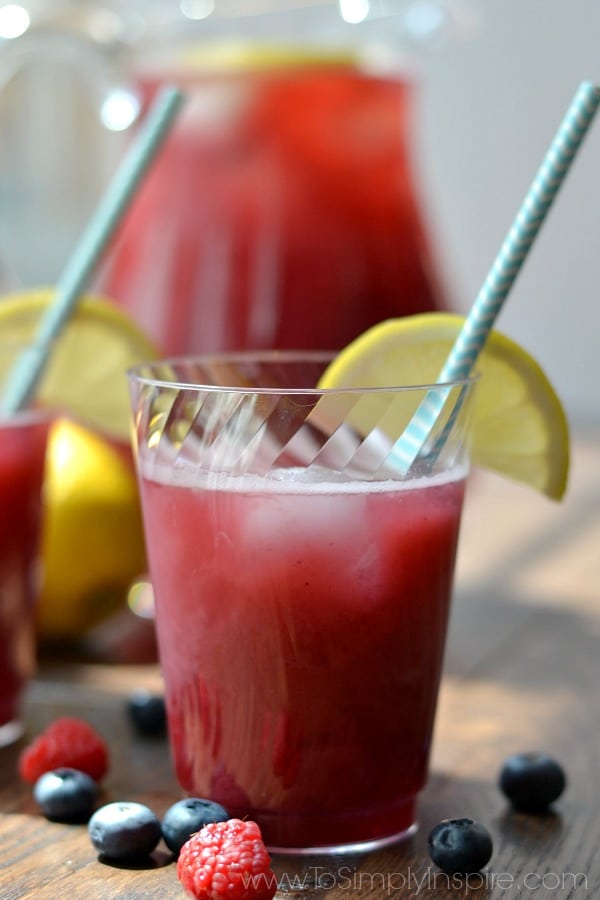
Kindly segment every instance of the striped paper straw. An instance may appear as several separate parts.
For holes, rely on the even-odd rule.
[[[142,179],[165,139],[183,101],[183,94],[178,88],[166,86],[158,94],[138,135],[99,204],[58,281],[54,300],[42,317],[33,343],[17,360],[9,375],[0,403],[0,412],[5,415],[14,413],[25,407],[34,393],[50,357],[52,344],[69,320],[86,285],[129,205]]]
[[[582,142],[591,124],[600,103],[600,87],[584,81],[579,87],[513,223],[461,329],[437,380],[441,385],[468,377],[500,310],[519,272]],[[428,392],[392,451],[391,461],[406,473],[421,453],[450,393],[451,387],[441,387]]]

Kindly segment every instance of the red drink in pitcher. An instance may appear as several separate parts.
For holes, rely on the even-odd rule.
[[[182,469],[145,475],[142,467],[142,497],[155,597],[161,662],[166,681],[171,740],[179,782],[190,794],[215,798],[234,815],[256,819],[270,847],[294,848],[375,842],[409,831],[414,826],[416,797],[425,783],[445,638],[465,478],[463,469],[402,484],[393,481],[353,483],[323,474],[323,481],[308,479],[294,469],[272,472],[270,477],[228,476],[220,486],[218,474],[204,479]]]
[[[242,348],[339,348],[373,324],[387,318],[429,310],[442,305],[423,222],[412,158],[412,85],[403,79],[364,74],[351,64],[330,64],[267,68],[215,76],[175,72],[172,77],[188,92],[185,107],[129,214],[103,275],[101,290],[130,311],[167,354]],[[157,80],[142,80],[141,88],[147,100],[156,92]]]
[[[22,414],[0,422],[0,501],[2,512],[0,519],[0,745],[13,740],[20,732],[19,716],[22,691],[34,668],[35,594],[35,581],[41,513],[41,496],[48,425],[48,416],[44,413],[31,412]]]

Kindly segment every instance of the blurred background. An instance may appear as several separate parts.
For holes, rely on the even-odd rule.
[[[421,123],[421,156],[437,240],[458,306],[466,308],[480,285],[577,84],[583,80],[597,82],[600,77],[600,57],[595,36],[600,33],[600,5],[591,0],[524,0],[488,0],[479,4],[481,12],[477,31],[469,41],[449,42],[441,53],[427,57]],[[498,326],[526,346],[552,377],[574,423],[600,423],[600,394],[597,385],[600,374],[600,307],[598,303],[600,264],[598,256],[600,185],[600,122],[595,122],[502,313]]]
[[[130,127],[146,98],[138,78],[140,70],[160,69],[173,47],[204,42],[207,36],[236,43],[248,37],[261,44],[278,33],[279,24],[263,29],[264,9],[288,16],[284,38],[301,36],[327,54],[359,45],[366,64],[399,76],[411,85],[410,106],[401,140],[411,162],[411,201],[427,234],[427,272],[436,271],[424,306],[440,303],[462,311],[469,307],[499,247],[558,124],[581,80],[600,80],[600,5],[594,0],[376,0],[305,1],[303,10],[294,2],[256,0],[250,17],[242,0],[137,0],[104,3],[25,0],[0,6],[0,277],[2,289],[54,282],[127,143]],[[596,123],[514,288],[498,326],[527,347],[551,375],[574,425],[598,424],[600,258],[598,250],[600,123]],[[99,276],[99,285],[119,292],[119,279]],[[369,131],[369,121],[364,117],[362,140]],[[388,313],[371,307],[374,319]],[[409,239],[398,232],[398,247]],[[168,230],[168,214],[159,229]]]

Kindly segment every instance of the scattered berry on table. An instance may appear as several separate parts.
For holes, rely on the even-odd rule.
[[[177,873],[183,887],[189,895],[197,900],[271,900],[277,889],[276,877],[270,866],[270,858],[262,839],[260,829],[255,822],[230,819],[225,822],[208,824],[182,846],[177,863]]]
[[[434,827],[428,837],[429,854],[434,863],[445,872],[451,874],[461,874],[465,875],[479,872],[489,861],[492,855],[493,847],[491,836],[483,825],[469,818],[444,819]]]
[[[142,735],[153,736],[165,735],[167,730],[167,722],[164,696],[144,690],[139,690],[131,694],[127,702],[127,710],[131,721],[137,732]]]
[[[562,793],[566,785],[566,776],[560,764],[546,753],[536,751],[513,754],[504,763],[499,774],[499,785],[501,790],[516,810],[532,813],[543,813]]]
[[[162,820],[162,828],[163,838],[166,844],[173,853],[178,854],[184,843],[194,834],[207,824],[226,821],[229,817],[227,810],[219,804],[209,799],[189,797],[181,800],[172,805],[165,813]]]
[[[142,803],[124,801],[108,803],[96,810],[88,822],[88,832],[93,845],[101,857],[113,860],[128,860],[148,856],[156,847],[162,836],[160,823],[154,812]]]
[[[42,774],[36,781],[33,790],[33,796],[45,816],[50,820],[67,823],[80,823],[87,822],[93,811],[96,804],[98,793],[97,783],[88,774],[72,768],[59,768]]]
[[[108,770],[109,760],[108,748],[102,736],[85,721],[79,718],[65,716],[56,719],[21,752],[18,763],[19,774],[26,781],[32,784],[44,773],[59,768],[72,768],[84,772],[96,781],[101,780]]]

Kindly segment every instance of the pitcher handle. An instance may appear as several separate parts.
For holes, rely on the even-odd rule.
[[[124,131],[137,120],[141,109],[141,99],[137,91],[126,75],[126,70],[122,60],[129,48],[125,44],[115,41],[99,40],[81,29],[68,28],[49,22],[33,23],[23,33],[0,42],[0,91],[4,90],[17,75],[34,61],[41,59],[66,63],[73,68],[89,93],[100,121],[109,131]]]

